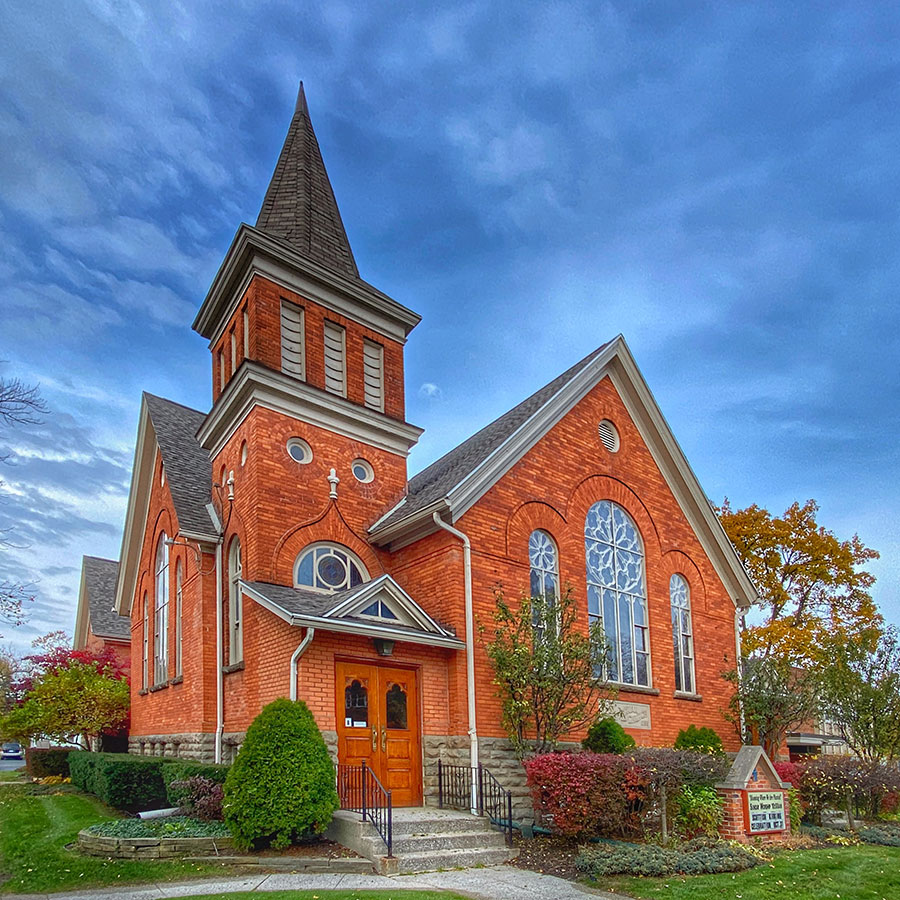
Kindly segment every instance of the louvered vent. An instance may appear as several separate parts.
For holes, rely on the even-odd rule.
[[[598,430],[599,436],[601,441],[608,451],[615,452],[619,449],[620,443],[618,431],[612,423],[608,420],[603,420],[599,423]]]
[[[326,390],[346,397],[345,335],[345,328],[326,321],[324,328],[325,371],[325,385]]]
[[[383,346],[365,339],[364,344],[364,372],[365,394],[365,405],[375,410],[383,411],[384,407],[383,372]]]
[[[281,357],[282,371],[288,374],[301,379],[305,379],[304,338],[304,312],[302,308],[287,301],[281,301]]]

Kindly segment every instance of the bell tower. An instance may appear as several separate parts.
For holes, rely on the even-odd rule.
[[[245,524],[256,521],[258,534],[271,524],[273,542],[278,528],[315,512],[329,497],[328,475],[333,467],[341,483],[340,501],[363,531],[406,490],[406,457],[422,431],[405,421],[403,351],[407,336],[419,321],[418,315],[361,279],[322,158],[301,83],[291,122],[255,225],[241,223],[192,327],[210,342],[213,378],[213,406],[197,436],[213,462],[213,482],[233,476],[235,503]],[[254,569],[252,547],[242,564]],[[274,573],[257,572],[254,577],[274,577]]]

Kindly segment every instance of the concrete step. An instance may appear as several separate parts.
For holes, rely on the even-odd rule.
[[[459,849],[493,849],[506,847],[505,836],[497,830],[483,831],[415,834],[393,834],[393,851],[395,855]],[[384,844],[380,836],[364,836],[367,851],[363,855],[368,856],[378,853],[383,853]]]
[[[403,834],[426,834],[460,832],[493,831],[487,818],[464,813],[459,813],[452,816],[445,816],[441,817],[428,815],[417,818],[405,819],[395,816],[393,820],[393,832],[395,836]]]
[[[400,874],[412,874],[449,869],[499,865],[515,857],[516,851],[510,850],[505,845],[501,848],[485,849],[467,849],[447,850],[436,852],[413,853],[396,856]]]

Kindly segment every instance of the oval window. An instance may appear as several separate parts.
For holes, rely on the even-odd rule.
[[[312,451],[310,445],[305,441],[299,438],[291,438],[287,443],[287,450],[292,459],[301,464],[307,464],[311,462],[313,457]]]
[[[368,483],[373,481],[374,477],[374,471],[371,465],[366,460],[360,459],[355,459],[352,465],[352,473],[357,480],[362,483]]]

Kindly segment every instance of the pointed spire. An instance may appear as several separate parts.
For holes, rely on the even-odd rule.
[[[256,227],[285,241],[313,261],[342,274],[357,279],[359,275],[311,122],[303,86],[301,81],[291,123],[256,223]]]

